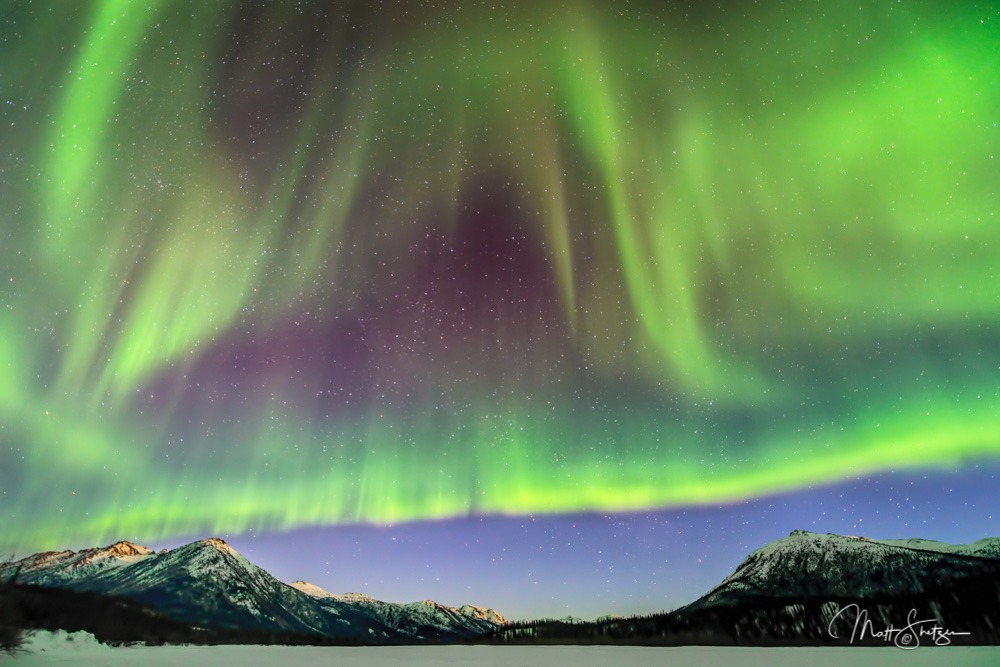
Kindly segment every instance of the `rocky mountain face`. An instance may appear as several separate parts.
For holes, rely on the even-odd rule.
[[[985,539],[970,545],[953,545],[927,540],[874,540],[862,537],[821,534],[798,530],[751,553],[735,571],[703,597],[690,605],[688,609],[735,603],[747,598],[768,597],[803,598],[821,597],[863,600],[876,597],[918,596],[937,587],[991,570],[1000,554],[1000,538]]]
[[[688,628],[711,627],[737,643],[818,643],[886,645],[910,648],[924,644],[994,644],[1000,642],[1000,538],[992,538],[965,545],[953,545],[923,539],[875,540],[862,537],[796,531],[751,553],[732,575],[695,602],[671,614],[673,622]]]
[[[1000,537],[963,545],[952,545],[923,539],[877,540],[860,537],[795,531],[753,552],[728,577],[698,600],[672,612],[640,617],[608,619],[592,623],[542,622],[509,624],[497,630],[494,637],[497,642],[524,643],[609,643],[666,645],[704,644],[719,645],[894,645],[908,648],[930,644],[1000,644]]]
[[[211,538],[157,553],[141,546],[122,541],[102,548],[36,554],[0,568],[0,578],[7,580],[15,576],[18,583],[93,592],[137,600],[179,621],[207,627],[319,636],[363,643],[406,643],[458,641],[491,632],[506,621],[495,611],[467,605],[456,609],[430,601],[402,604],[381,602],[359,594],[334,595],[301,581],[286,585],[252,563],[219,538]]]
[[[358,593],[333,594],[306,582],[298,581],[289,585],[311,597],[330,614],[340,617],[350,614],[363,615],[377,622],[412,636],[428,638],[479,635],[491,632],[507,621],[494,610],[465,604],[459,608],[447,607],[431,600],[402,604],[383,602]]]

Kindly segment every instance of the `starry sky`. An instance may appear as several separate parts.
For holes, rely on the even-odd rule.
[[[795,529],[965,541],[1000,533],[1000,218],[1000,5],[987,1],[705,2],[204,2],[196,0],[9,1],[0,13],[0,548],[17,553],[101,544],[126,537],[157,547],[217,534],[280,577],[384,598],[486,603],[513,617],[649,612],[688,602],[729,573],[748,551]]]

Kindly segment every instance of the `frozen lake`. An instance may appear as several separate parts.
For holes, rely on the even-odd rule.
[[[84,633],[40,633],[29,641],[25,651],[12,658],[0,656],[0,664],[26,665],[163,666],[212,665],[216,667],[236,666],[287,667],[294,665],[316,665],[344,667],[367,667],[394,666],[425,667],[467,665],[506,667],[526,667],[560,665],[575,667],[598,667],[710,665],[830,667],[904,665],[911,667],[938,665],[981,667],[985,665],[1000,665],[1000,647],[959,647],[943,648],[921,647],[914,650],[891,648],[760,648],[674,647],[666,648],[587,646],[539,646],[336,647],[227,646],[209,647],[135,647],[113,648],[101,645]]]

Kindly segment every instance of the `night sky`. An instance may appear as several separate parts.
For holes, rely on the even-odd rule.
[[[156,548],[217,534],[277,576],[396,601],[428,598],[493,606],[510,617],[646,613],[689,602],[727,575],[749,551],[793,530],[966,541],[1000,533],[1000,3],[984,1],[738,2],[360,2],[9,1],[0,8],[0,551],[20,554],[131,539]]]

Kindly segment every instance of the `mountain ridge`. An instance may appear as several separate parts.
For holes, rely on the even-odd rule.
[[[819,595],[864,598],[877,594],[920,594],[923,589],[945,577],[959,578],[977,573],[983,561],[996,563],[1000,549],[1000,538],[985,538],[970,544],[954,545],[925,539],[881,540],[864,537],[795,530],[787,536],[773,541],[751,552],[730,575],[700,598],[685,607],[689,608],[737,601],[741,598],[764,595],[773,597],[778,594],[790,597]]]
[[[611,643],[664,645],[705,644],[738,645],[832,645],[851,635],[848,615],[839,614],[844,609],[864,610],[877,628],[905,626],[911,610],[929,623],[958,631],[956,643],[1000,643],[1000,538],[992,537],[957,545],[919,538],[881,540],[858,536],[796,530],[751,552],[728,576],[698,599],[671,612],[631,618],[611,617],[594,622],[544,621],[510,623],[494,610],[469,604],[451,608],[428,599],[404,604],[379,601],[361,593],[334,594],[306,581],[280,582],[218,538],[208,538],[158,553],[127,541],[78,551],[43,552],[0,567],[0,581],[15,574],[24,582],[132,598],[173,618],[206,627],[367,644],[452,642],[472,639],[502,643]],[[867,637],[866,643],[879,646],[882,639]]]
[[[512,623],[498,629],[491,639],[498,643],[529,644],[573,644],[807,646],[862,644],[873,646],[893,645],[911,648],[923,642],[987,645],[1000,644],[1000,548],[1000,537],[986,538],[962,546],[922,539],[884,540],[796,530],[751,552],[731,574],[695,601],[669,612],[583,623],[551,620]],[[858,626],[870,630],[856,638]],[[932,639],[932,624],[939,632]]]
[[[211,537],[159,552],[123,540],[107,546],[68,551],[38,553],[0,567],[0,578],[16,576],[18,583],[93,592],[132,599],[150,606],[175,619],[208,627],[309,635],[370,643],[438,642],[466,639],[492,631],[507,621],[497,611],[469,605],[453,608],[429,600],[404,604],[379,601],[359,593],[336,595],[304,582],[283,583],[244,557],[221,538]]]

